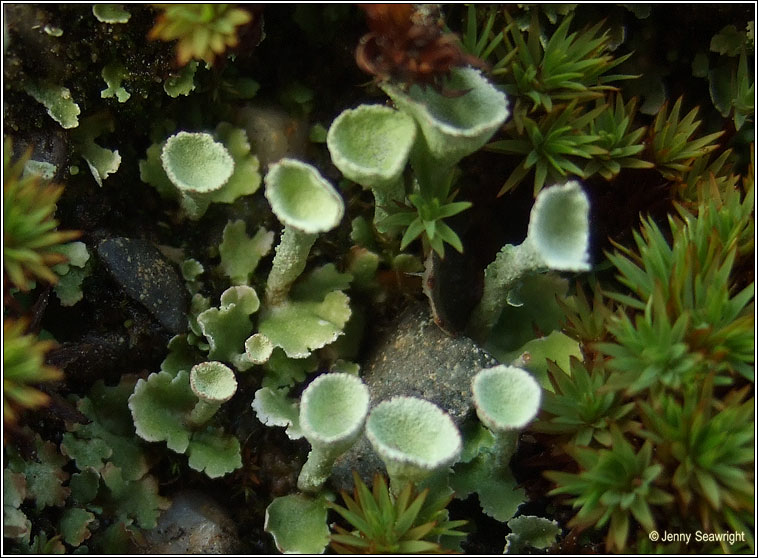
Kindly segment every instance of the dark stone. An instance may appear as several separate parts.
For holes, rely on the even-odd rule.
[[[430,401],[448,413],[459,428],[469,418],[474,416],[470,385],[472,377],[481,369],[498,364],[496,360],[467,337],[450,337],[435,324],[426,305],[420,304],[411,307],[400,316],[397,323],[382,337],[362,367],[362,378],[369,388],[372,407],[382,401],[397,395],[413,396]],[[337,460],[331,478],[332,486],[342,490],[352,490],[352,470],[356,470],[364,481],[370,486],[374,473],[385,471],[383,463],[375,453],[364,434],[348,453]]]
[[[145,546],[138,550],[144,554],[234,554],[240,550],[240,544],[235,523],[227,511],[206,494],[195,490],[185,490],[174,497],[171,507],[161,515],[155,528],[145,533]]]
[[[456,336],[460,334],[465,330],[470,314],[481,296],[481,288],[471,288],[481,283],[477,278],[481,273],[474,260],[468,253],[461,254],[454,250],[448,248],[443,259],[435,251],[431,251],[425,262],[425,269],[422,280],[423,293],[427,296],[435,323],[449,335]],[[455,293],[454,297],[449,293]]]
[[[117,332],[109,332],[101,333],[89,332],[74,341],[68,341],[60,344],[49,352],[47,358],[49,363],[63,370],[69,387],[82,387],[91,385],[98,379],[104,379],[111,382],[117,381],[122,371],[122,364],[128,362],[133,365],[136,360],[133,355],[128,336]]]
[[[129,297],[141,303],[164,328],[175,334],[185,331],[187,327],[188,294],[178,273],[153,244],[143,240],[114,237],[100,242],[97,247],[98,255],[116,282],[122,287]]]

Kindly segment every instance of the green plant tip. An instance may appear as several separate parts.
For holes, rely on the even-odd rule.
[[[481,370],[474,378],[472,382],[473,397],[479,419],[493,432],[503,432],[522,429],[535,417],[540,408],[541,394],[540,386],[531,374],[519,368],[505,365],[499,365],[494,367]]]
[[[372,186],[394,182],[401,176],[416,137],[416,125],[409,115],[381,105],[362,105],[355,109],[343,111],[332,124],[327,135],[327,145],[333,162],[345,177],[364,186]]]
[[[237,387],[237,383],[234,372],[230,368],[219,362],[213,361],[200,363],[192,367],[190,374],[190,386],[197,397],[206,402],[220,404],[229,400],[235,394]]]
[[[206,133],[198,133],[180,132],[168,138],[161,154],[161,160],[165,171],[172,183],[181,191],[198,194],[211,192],[220,189],[230,178],[234,170],[234,161],[229,153],[221,143],[215,141],[211,135]]]
[[[434,404],[422,399],[403,396],[396,396],[377,405],[370,414],[366,423],[366,434],[373,447],[383,460],[393,481],[398,479],[419,481],[455,463],[460,455],[462,444],[460,433],[450,417]]]
[[[306,388],[301,399],[300,422],[305,436],[312,445],[329,446],[345,442],[352,443],[361,432],[369,407],[369,392],[367,387],[358,377],[344,373],[330,373],[319,376]]]
[[[590,269],[588,248],[589,242],[589,202],[577,181],[570,181],[562,185],[554,186],[540,193],[532,210],[527,236],[545,264],[552,269],[570,271],[585,271]]]
[[[302,232],[314,234],[331,230],[339,224],[344,212],[344,204],[340,195],[328,181],[311,165],[292,159],[283,159],[271,166],[265,178],[265,195],[278,219],[286,226],[290,226]]]

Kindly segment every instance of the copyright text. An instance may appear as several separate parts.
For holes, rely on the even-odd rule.
[[[669,532],[664,530],[663,532],[653,531],[649,532],[649,539],[653,542],[669,543],[670,542],[683,542],[688,545],[693,538],[697,542],[724,542],[733,546],[736,542],[745,542],[745,532],[732,532],[712,533],[700,531],[699,530],[694,533],[683,533]]]

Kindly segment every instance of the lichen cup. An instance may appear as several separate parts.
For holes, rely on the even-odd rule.
[[[381,87],[393,100],[399,109],[413,116],[422,131],[423,142],[417,142],[417,148],[431,155],[431,161],[423,161],[426,157],[413,155],[412,160],[416,169],[419,174],[443,175],[442,170],[449,169],[464,157],[483,147],[509,115],[505,94],[492,85],[478,70],[466,67],[452,69],[450,78],[444,85],[449,91],[461,91],[461,95],[445,95],[430,87],[424,88],[413,86],[406,91],[389,83]]]
[[[460,432],[450,417],[438,407],[432,403],[422,399],[404,396],[396,396],[377,405],[371,412],[366,422],[366,434],[374,449],[384,462],[388,472],[393,492],[397,493],[409,482],[417,483],[452,465],[458,460],[462,447]]]
[[[550,269],[562,271],[588,271],[591,267],[589,260],[589,200],[577,181],[569,181],[564,184],[550,187],[540,192],[531,211],[527,236],[522,244],[515,246],[507,244],[499,251],[494,261],[486,268],[482,299],[472,313],[468,327],[468,333],[473,339],[484,342],[499,317],[511,291],[521,279],[531,274],[544,272]]]
[[[333,162],[345,177],[373,191],[375,199],[375,224],[388,214],[385,209],[393,200],[402,201],[405,196],[405,192],[402,175],[416,137],[416,125],[412,117],[407,114],[382,105],[361,105],[356,108],[343,111],[333,122],[327,134],[327,145]]]
[[[194,394],[198,397],[198,401],[189,416],[189,422],[195,426],[200,426],[206,423],[215,414],[222,404],[228,401],[236,393],[237,383],[234,372],[221,362],[210,361],[194,365],[190,372],[190,386]]]
[[[589,200],[577,181],[569,181],[562,185],[556,185],[542,191],[535,201],[530,217],[527,239],[533,249],[547,268],[565,271],[586,271],[590,269],[589,256]]]
[[[311,443],[312,448],[298,478],[298,488],[305,492],[317,492],[328,478],[335,460],[352,446],[361,434],[369,407],[369,392],[367,386],[356,376],[344,373],[328,373],[318,377],[304,390],[301,400],[299,421],[304,436]]]
[[[336,227],[341,220],[344,213],[344,203],[340,195],[334,188],[313,166],[294,159],[283,159],[271,166],[264,179],[265,185],[265,195],[272,209],[284,228],[267,281],[265,299],[267,306],[273,306],[284,301],[292,284],[304,270],[309,252],[319,233],[326,232]]]
[[[213,193],[222,188],[233,174],[235,165],[232,157],[222,143],[214,140],[212,135],[205,133],[192,133],[182,131],[168,138],[161,152],[161,162],[168,177],[180,193],[181,205],[191,219],[196,219],[203,215],[210,204]]]
[[[500,365],[479,371],[472,381],[473,398],[477,414],[481,422],[493,433],[495,440],[494,453],[497,467],[507,466],[517,447],[519,433],[538,413],[541,400],[541,389],[534,377],[525,370],[513,366]]]

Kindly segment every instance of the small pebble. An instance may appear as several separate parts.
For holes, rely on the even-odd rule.
[[[101,241],[97,247],[97,253],[114,280],[122,287],[129,297],[141,303],[160,324],[170,332],[176,334],[184,332],[187,327],[188,293],[178,273],[153,244],[143,240],[115,237]]]
[[[212,499],[203,493],[195,490],[186,490],[175,495],[171,507],[161,515],[155,528],[145,533],[145,547],[141,548],[142,554],[234,554],[239,551],[240,545],[235,524],[227,512]]]

